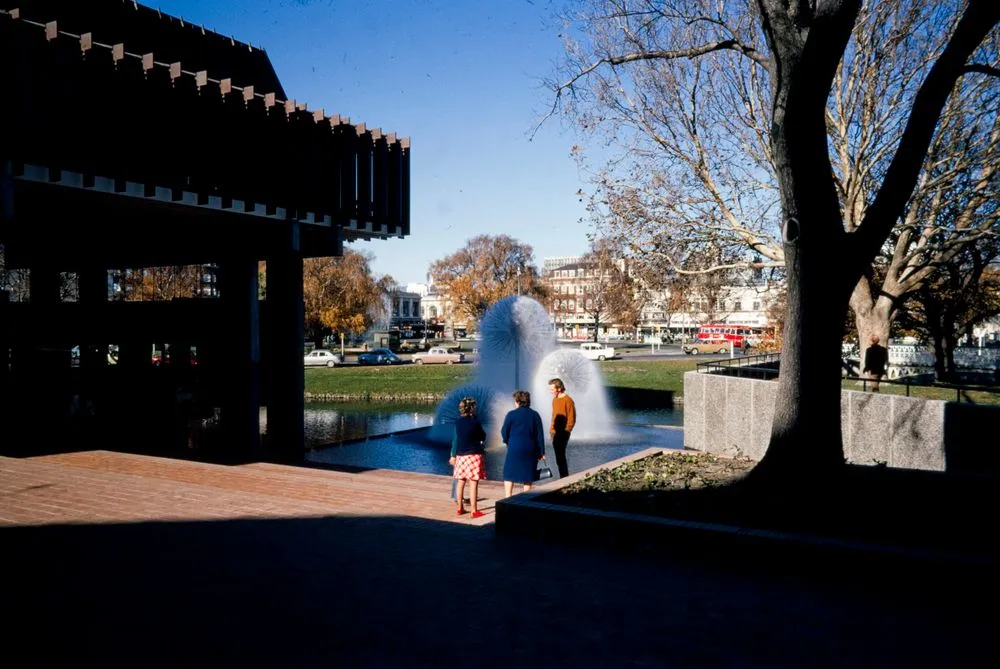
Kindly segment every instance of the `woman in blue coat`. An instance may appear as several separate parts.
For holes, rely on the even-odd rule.
[[[519,390],[512,393],[516,408],[506,414],[501,430],[502,441],[508,447],[503,472],[505,497],[511,497],[515,483],[522,483],[524,492],[530,490],[534,479],[538,460],[544,457],[544,427],[540,415],[530,407],[530,392]]]

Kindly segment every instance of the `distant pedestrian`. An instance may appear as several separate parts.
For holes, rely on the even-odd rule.
[[[470,489],[469,500],[473,519],[484,515],[478,508],[478,481],[486,478],[484,463],[484,454],[486,434],[481,423],[476,417],[477,401],[471,397],[465,397],[459,401],[459,419],[455,422],[455,426],[449,463],[454,466],[454,479],[458,482],[456,495],[458,516],[466,513],[463,499],[466,481],[469,482]]]
[[[865,353],[865,358],[863,372],[868,372],[872,382],[872,392],[880,392],[879,382],[881,377],[886,374],[886,368],[888,361],[888,356],[887,349],[879,344],[880,338],[876,335],[871,335],[870,344]]]
[[[575,402],[567,393],[563,381],[559,378],[552,378],[547,385],[553,397],[552,404],[552,419],[549,430],[560,478],[568,477],[568,465],[566,455],[570,434],[575,425],[576,419]]]
[[[544,429],[542,420],[538,412],[530,408],[531,399],[528,391],[518,390],[513,393],[515,408],[506,414],[501,429],[501,439],[508,448],[503,471],[505,497],[511,497],[515,483],[521,483],[524,491],[530,491],[536,475],[537,464],[544,456]]]

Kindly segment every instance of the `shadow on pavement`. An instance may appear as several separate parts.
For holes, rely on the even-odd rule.
[[[329,517],[305,519],[16,527],[2,529],[4,557],[7,653],[41,666],[245,667],[258,666],[440,667],[467,659],[475,667],[550,666],[729,666],[792,667],[815,666],[996,666],[995,613],[982,614],[960,605],[971,593],[955,591],[953,600],[925,596],[918,581],[903,591],[835,579],[837,564],[817,573],[785,576],[775,570],[744,570],[738,555],[722,556],[712,565],[649,554],[626,554],[494,535],[493,529],[398,517]]]

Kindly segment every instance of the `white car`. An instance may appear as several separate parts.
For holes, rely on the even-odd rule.
[[[425,352],[416,353],[411,356],[412,360],[415,364],[452,364],[464,362],[465,358],[464,353],[454,352],[450,352],[444,347],[433,347]]]
[[[602,343],[589,342],[580,344],[580,353],[588,359],[602,361],[608,359],[614,359],[616,356],[614,347],[609,347]]]
[[[323,349],[317,349],[304,356],[304,366],[323,366],[331,368],[343,364],[343,357],[339,354]]]

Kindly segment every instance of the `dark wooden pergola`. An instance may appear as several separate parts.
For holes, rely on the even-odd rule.
[[[0,450],[12,452],[20,426],[51,421],[82,400],[92,406],[104,439],[127,441],[143,426],[155,428],[170,411],[177,384],[196,385],[200,398],[215,407],[220,420],[220,449],[238,457],[296,457],[303,451],[303,258],[341,255],[344,239],[399,237],[409,235],[409,141],[288,99],[264,51],[127,0],[77,2],[0,0],[0,168],[0,244],[4,245],[7,270],[26,269],[30,275],[30,300],[14,303],[0,294],[0,404],[8,414],[0,423]],[[175,265],[210,265],[218,268],[219,298],[146,303],[109,300],[109,271]],[[149,350],[162,342],[178,352],[168,369],[152,367]],[[79,299],[68,303],[59,296],[65,272],[78,277]],[[257,264],[267,260],[267,298],[259,302]],[[259,407],[267,407],[267,437],[261,453]],[[119,349],[118,364],[108,365],[106,351],[112,343]],[[196,367],[183,358],[193,346],[197,351]],[[74,368],[69,352],[79,346],[79,366]],[[52,433],[75,439],[73,430]]]

